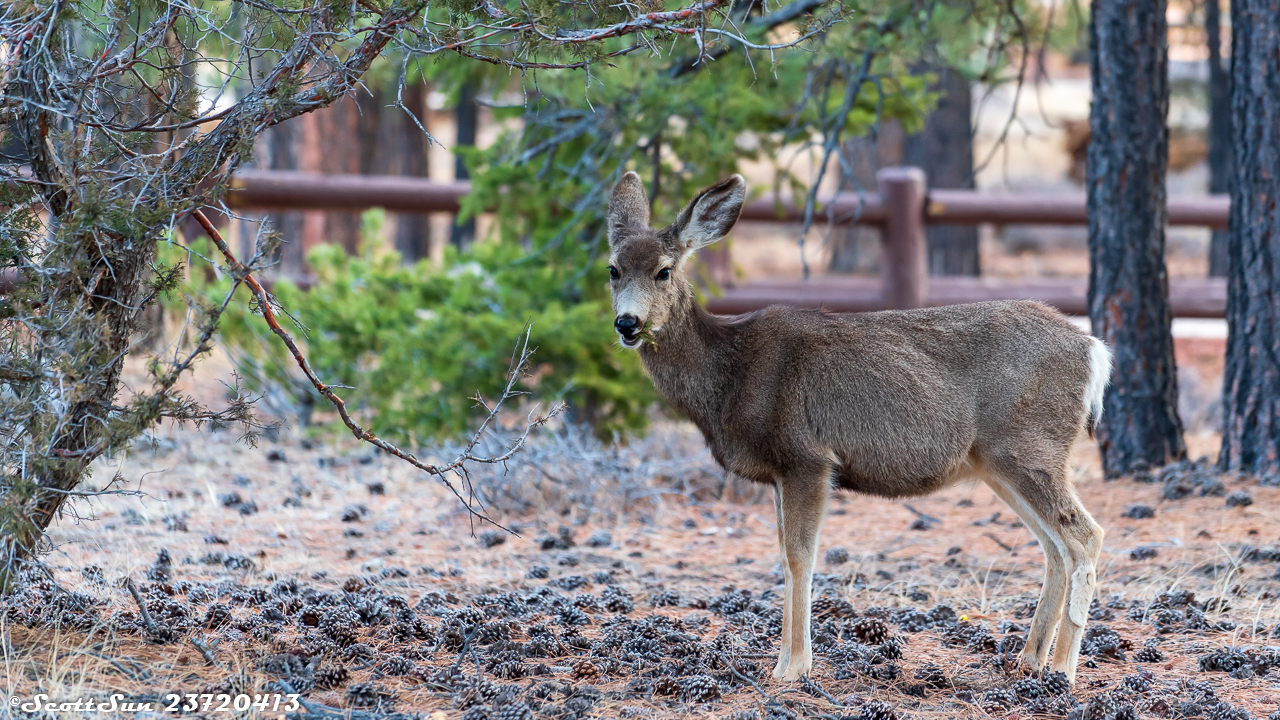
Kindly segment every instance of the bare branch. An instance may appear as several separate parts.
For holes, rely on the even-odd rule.
[[[762,30],[770,30],[794,21],[826,5],[831,0],[795,0],[797,1],[769,13],[760,16],[743,25],[741,34]],[[673,64],[669,72],[671,78],[677,78],[696,70],[702,64],[722,58],[734,50],[737,42],[737,38],[732,38],[731,42],[717,47],[707,53],[678,60]],[[759,46],[764,49],[769,46]]]
[[[452,462],[441,466],[426,464],[410,453],[401,449],[362,427],[351,416],[343,399],[318,377],[290,334],[279,323],[273,310],[274,303],[254,276],[236,258],[218,231],[201,211],[195,210],[193,215],[223,255],[235,276],[252,290],[265,321],[287,348],[298,366],[319,393],[331,403],[344,423],[355,437],[405,461],[436,478],[460,500],[472,516],[497,526],[503,527],[476,508],[471,498],[465,498],[448,478],[447,473],[456,473],[466,479],[466,462],[499,463],[506,461],[521,450],[531,429],[542,425],[563,410],[563,403],[554,407],[545,415],[538,416],[531,411],[523,434],[500,455],[483,457],[471,453],[505,401],[520,394],[515,387],[532,353],[528,348],[528,328],[524,333],[511,367],[503,394],[492,407],[486,407],[488,413],[464,450]]]

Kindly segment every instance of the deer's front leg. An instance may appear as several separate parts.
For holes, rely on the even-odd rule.
[[[818,539],[829,486],[829,470],[819,473],[791,478],[782,484],[782,514],[786,520],[783,529],[783,541],[790,580],[788,591],[789,607],[785,611],[789,617],[790,634],[787,645],[788,662],[780,677],[787,682],[797,680],[808,674],[812,667],[812,646],[810,626],[812,576],[816,560]]]
[[[772,674],[775,679],[781,679],[790,662],[792,629],[791,617],[792,599],[791,594],[794,584],[792,572],[787,559],[787,550],[784,531],[785,526],[781,483],[775,483],[774,492],[776,523],[781,559],[785,581],[783,599],[782,631],[780,644],[779,657]]]

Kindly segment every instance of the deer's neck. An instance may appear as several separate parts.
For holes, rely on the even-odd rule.
[[[640,350],[641,358],[657,390],[679,411],[695,423],[710,440],[717,424],[727,385],[730,381],[738,330],[729,322],[707,312],[697,304],[691,288],[687,286],[666,325],[656,335],[654,344],[646,343]]]

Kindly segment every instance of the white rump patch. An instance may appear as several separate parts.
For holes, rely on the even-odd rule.
[[[1112,368],[1112,354],[1103,342],[1097,338],[1090,336],[1091,345],[1089,352],[1089,375],[1084,394],[1083,400],[1086,422],[1090,419],[1094,425],[1100,420],[1103,410],[1103,398],[1110,379]]]

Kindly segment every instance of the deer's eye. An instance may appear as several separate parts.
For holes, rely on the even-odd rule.
[[[665,280],[669,279],[670,275],[670,268],[664,268],[659,271],[655,278],[658,280]]]
[[[616,267],[613,266],[609,266],[609,271],[611,279],[619,279],[620,274]]]

